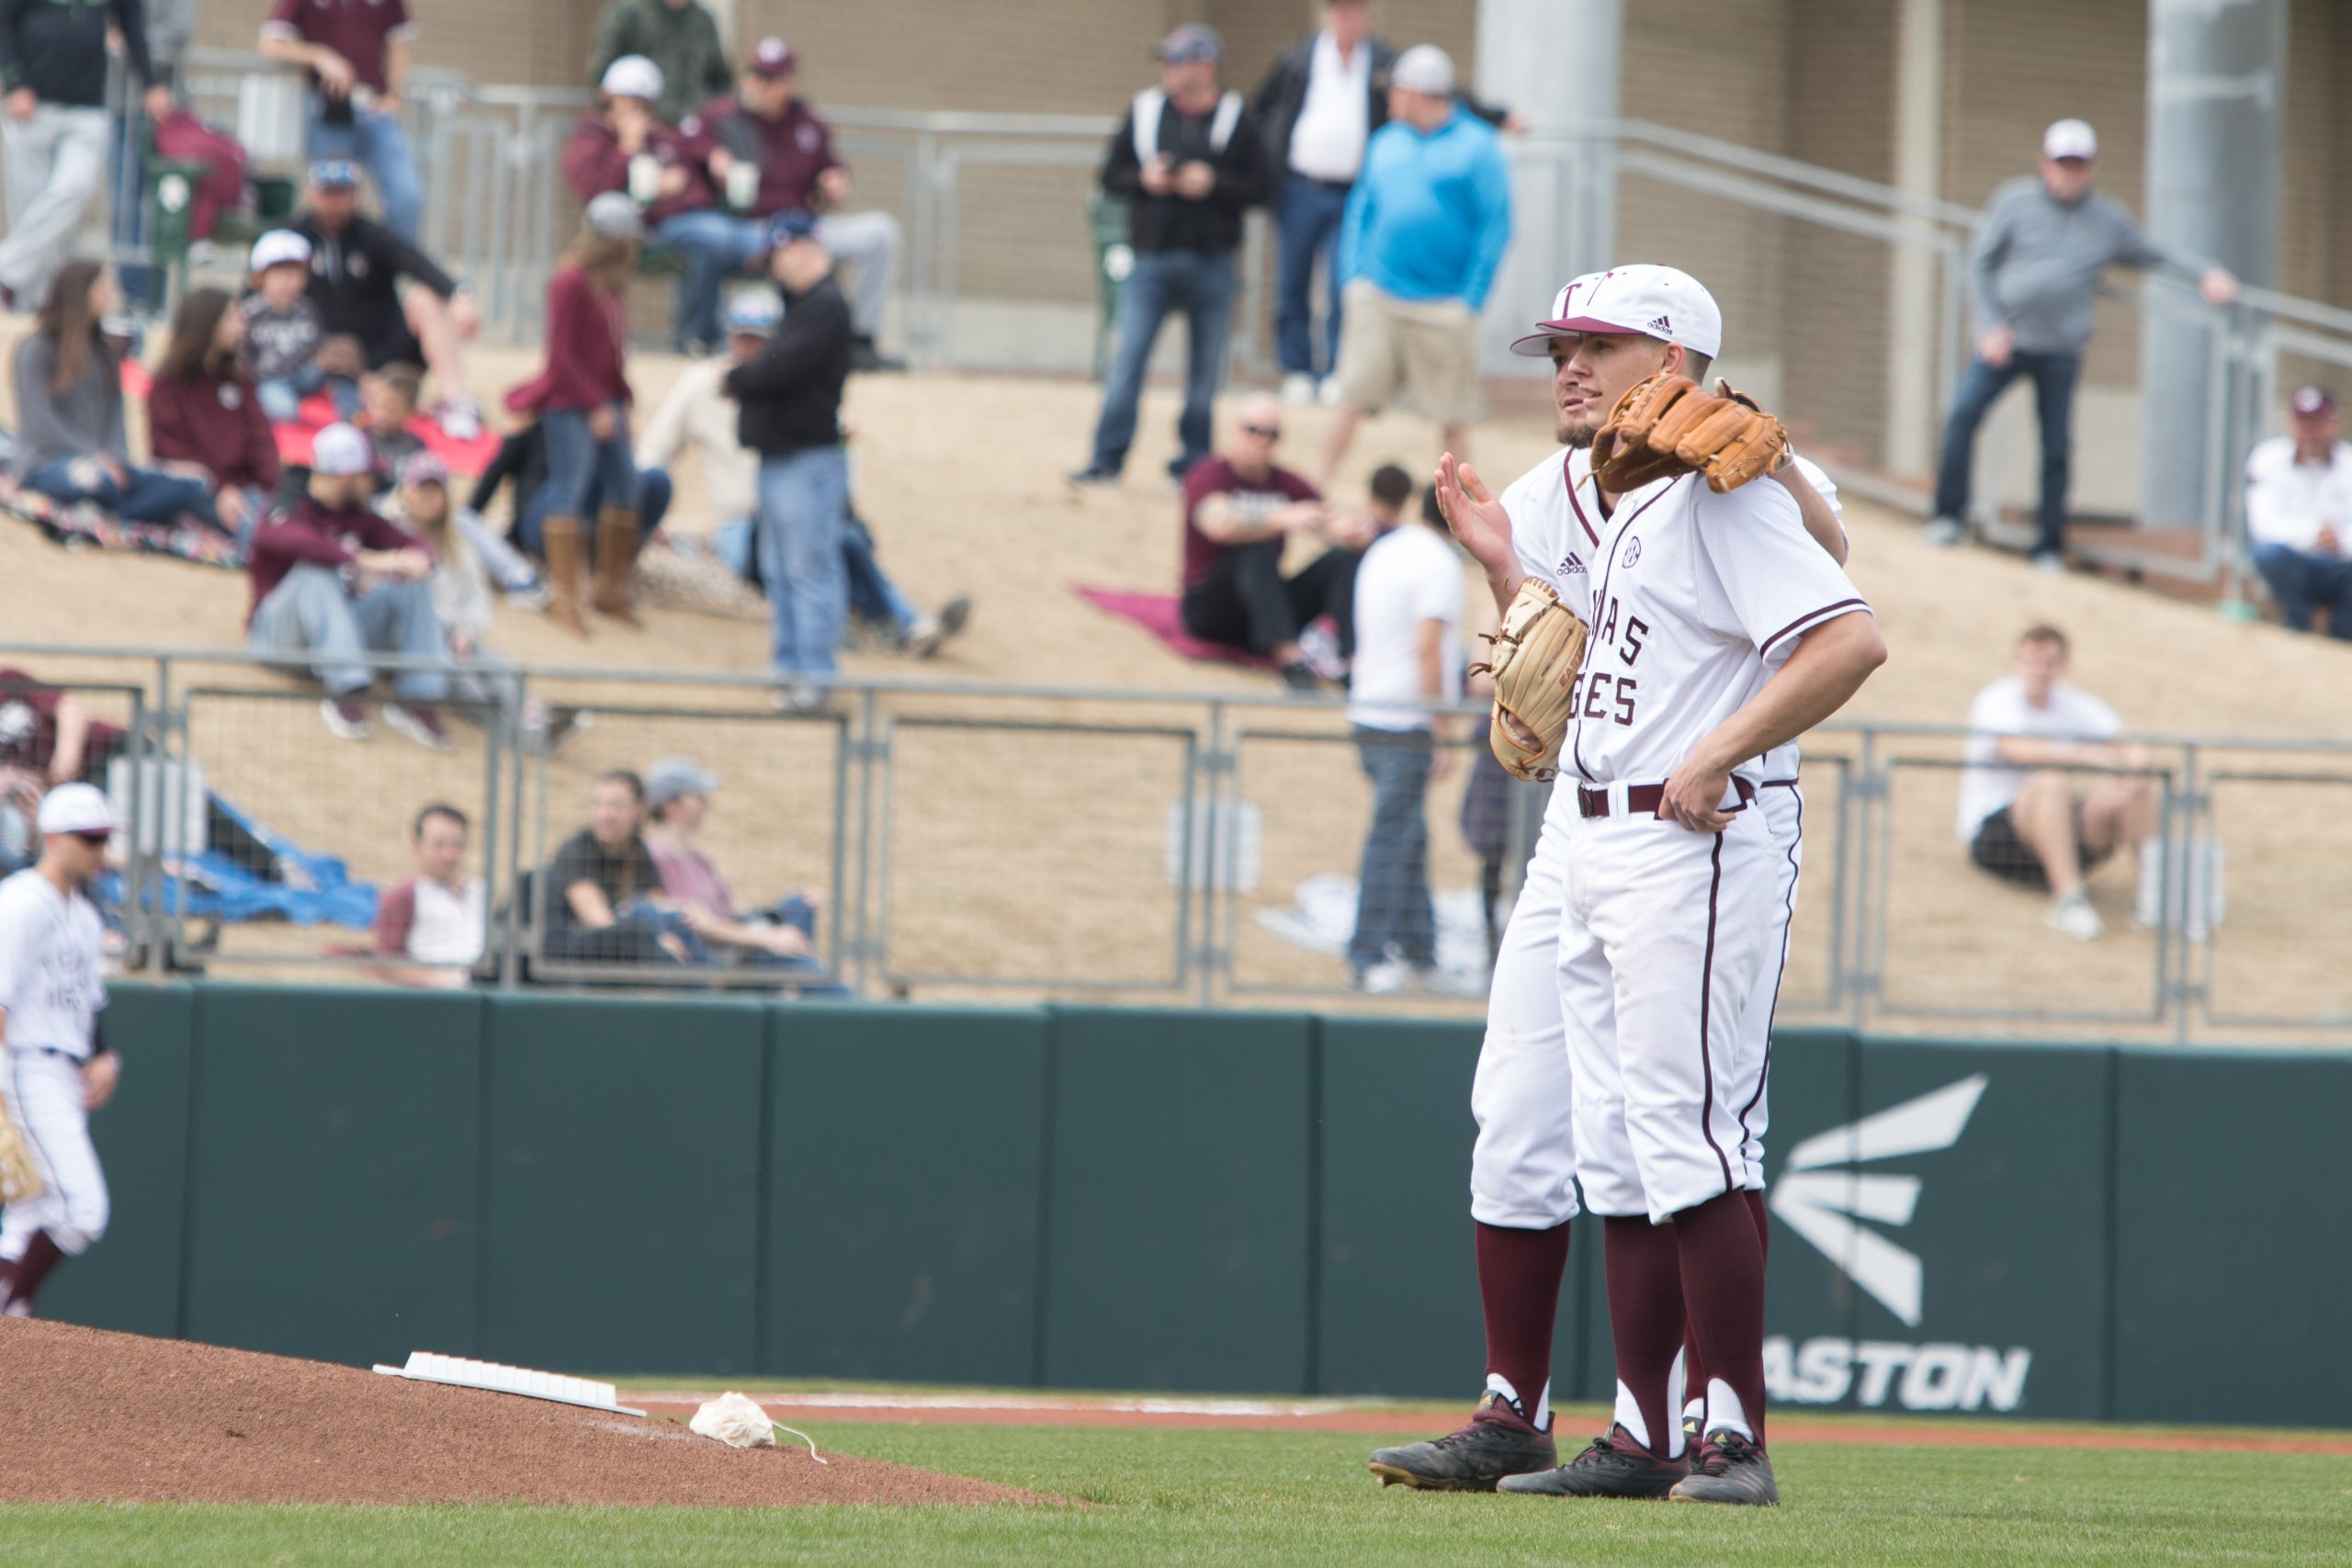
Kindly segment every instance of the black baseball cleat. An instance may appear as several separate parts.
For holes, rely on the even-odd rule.
[[[1620,1425],[1613,1426],[1565,1465],[1537,1472],[1512,1476],[1499,1483],[1499,1489],[1506,1492],[1564,1496],[1657,1498],[1668,1495],[1692,1473],[1688,1458],[1662,1459],[1632,1438]]]
[[[1435,1439],[1377,1450],[1369,1457],[1368,1466],[1383,1484],[1437,1490],[1492,1491],[1503,1478],[1548,1468],[1557,1461],[1552,1436],[1536,1430],[1521,1417],[1514,1404],[1498,1393],[1490,1392],[1482,1398],[1471,1420],[1461,1428]]]
[[[1672,1488],[1669,1495],[1676,1500],[1745,1506],[1778,1506],[1780,1498],[1771,1465],[1764,1450],[1742,1434],[1724,1428],[1710,1435],[1691,1468],[1690,1475]]]

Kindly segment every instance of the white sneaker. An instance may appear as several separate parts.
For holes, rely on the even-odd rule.
[[[445,400],[440,409],[439,423],[446,433],[453,439],[462,442],[471,442],[479,437],[483,428],[483,418],[479,405],[469,397],[460,395]]]
[[[2031,566],[2034,570],[2046,575],[2064,575],[2069,570],[2063,556],[2056,552],[2036,551],[2031,557]]]
[[[1341,390],[1340,384],[1336,375],[1327,375],[1319,383],[1317,392],[1317,401],[1326,408],[1338,407],[1341,400]]]
[[[2103,922],[2084,894],[2078,893],[2054,898],[2045,916],[2045,924],[2050,928],[2084,942],[2095,941],[2103,934]]]
[[[1930,521],[1925,529],[1925,536],[1929,543],[1945,547],[1958,547],[1966,541],[1968,535],[1967,526],[1961,519],[1946,516],[1939,516]]]
[[[321,703],[320,709],[323,720],[330,732],[339,739],[348,740],[366,740],[371,736],[364,707],[357,701],[348,698],[329,697]]]
[[[1283,378],[1280,392],[1281,400],[1284,405],[1298,406],[1310,404],[1315,401],[1317,394],[1317,379],[1307,372],[1290,372]]]

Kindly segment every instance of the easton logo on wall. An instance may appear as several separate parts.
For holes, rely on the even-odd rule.
[[[1890,1238],[1882,1229],[1908,1226],[1918,1205],[1923,1180],[1914,1174],[1855,1168],[1956,1145],[1989,1084],[1988,1076],[1979,1074],[1800,1142],[1792,1148],[1769,1199],[1771,1212],[1908,1327],[1917,1328],[1925,1313],[1926,1269],[1919,1254]],[[1766,1346],[1767,1382],[1773,1398],[1803,1403],[1835,1403],[1852,1395],[1861,1405],[1926,1410],[2018,1408],[2032,1356],[2030,1349],[1818,1337],[1797,1344],[1777,1335]]]

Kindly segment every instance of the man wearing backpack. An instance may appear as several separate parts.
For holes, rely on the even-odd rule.
[[[1182,451],[1168,470],[1173,479],[1210,450],[1212,411],[1227,353],[1243,212],[1267,197],[1268,178],[1262,139],[1240,95],[1219,88],[1222,39],[1205,25],[1189,24],[1175,28],[1158,47],[1161,85],[1137,95],[1109,142],[1099,179],[1105,192],[1130,201],[1134,268],[1125,283],[1117,325],[1117,343],[1089,462],[1069,479],[1080,487],[1116,482],[1134,436],[1140,390],[1159,328],[1171,311],[1186,315],[1189,355],[1185,400],[1178,429]]]

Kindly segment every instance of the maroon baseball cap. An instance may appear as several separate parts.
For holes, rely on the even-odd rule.
[[[795,74],[797,60],[796,51],[779,36],[770,36],[761,39],[755,47],[749,62],[749,69],[758,74],[768,76],[784,76]]]
[[[2298,417],[2320,417],[2335,412],[2337,402],[2332,392],[2324,388],[2313,385],[2303,387],[2295,391],[2290,400],[2290,410]]]

